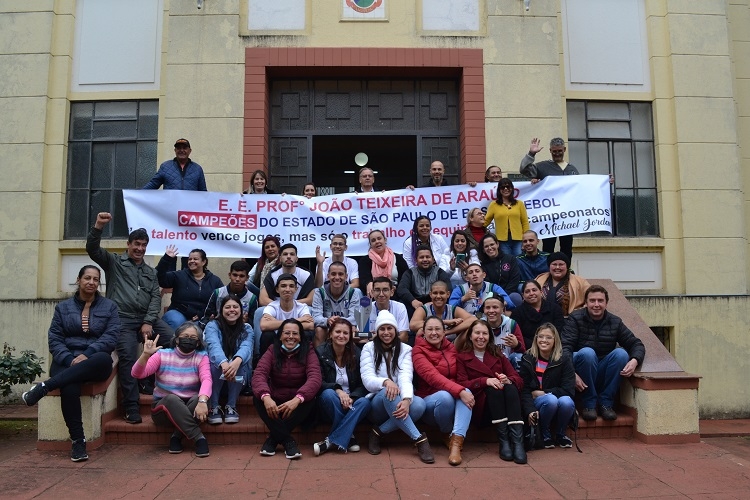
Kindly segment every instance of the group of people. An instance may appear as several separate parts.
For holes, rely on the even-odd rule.
[[[422,462],[435,462],[429,442],[417,425],[424,423],[444,431],[452,465],[461,464],[461,451],[470,423],[495,426],[501,459],[525,464],[524,423],[539,423],[545,447],[572,446],[564,431],[574,411],[575,390],[582,392],[582,419],[615,419],[614,404],[621,377],[629,377],[642,362],[646,350],[616,315],[607,312],[608,291],[571,273],[569,253],[540,251],[536,232],[529,230],[523,205],[513,198],[513,185],[491,166],[487,176],[498,177],[498,197],[485,214],[479,207],[469,211],[466,228],[455,232],[448,243],[432,232],[430,218],[418,217],[401,254],[390,248],[383,230],[369,231],[369,253],[356,259],[346,255],[346,235],[332,237],[329,256],[317,248],[314,271],[298,266],[297,247],[267,235],[253,267],[245,258],[231,263],[227,284],[208,270],[208,258],[201,249],[190,250],[181,270],[176,269],[178,249],[170,244],[155,270],[143,260],[150,237],[143,227],[130,232],[125,253],[117,254],[101,249],[101,232],[112,216],[100,212],[87,240],[86,251],[107,275],[106,299],[99,294],[100,268],[85,265],[79,273],[75,295],[57,306],[48,337],[53,360],[49,378],[23,394],[23,400],[31,406],[53,389],[60,389],[63,413],[72,441],[71,460],[87,459],[80,407],[80,384],[107,379],[113,370],[111,354],[115,349],[126,422],[141,423],[138,382],[153,379],[152,419],[156,424],[173,428],[168,451],[182,453],[184,437],[194,442],[196,457],[209,456],[208,445],[200,424],[238,423],[237,401],[242,391],[252,392],[257,412],[270,431],[260,453],[270,457],[281,444],[288,459],[302,456],[291,432],[305,421],[328,421],[332,427],[326,439],[313,445],[316,456],[331,450],[360,451],[353,429],[366,418],[372,423],[367,451],[378,455],[386,435],[399,429],[410,437]],[[177,169],[189,166],[189,142],[181,138],[175,145]],[[160,287],[173,289],[171,305],[160,318]],[[252,176],[254,189],[268,192],[266,174]],[[362,170],[363,187],[373,188],[374,173]],[[440,185],[444,168],[436,168],[431,182]],[[494,219],[496,234],[487,233],[486,225]]]

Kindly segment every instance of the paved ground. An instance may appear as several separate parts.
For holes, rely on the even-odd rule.
[[[152,446],[108,445],[90,452],[89,461],[76,464],[70,461],[66,453],[36,451],[33,433],[21,429],[9,436],[5,430],[1,436],[5,450],[0,455],[0,498],[104,499],[137,498],[177,499],[242,497],[247,498],[401,498],[476,499],[493,498],[690,498],[699,499],[750,498],[750,437],[735,437],[748,432],[750,420],[732,424],[723,421],[715,424],[701,422],[701,432],[736,436],[704,438],[700,443],[684,445],[646,445],[638,441],[617,439],[579,440],[583,453],[570,449],[540,450],[529,454],[529,464],[521,466],[501,461],[497,455],[497,446],[468,443],[464,452],[464,463],[457,468],[447,465],[447,450],[434,443],[437,460],[435,465],[425,465],[418,461],[414,449],[403,443],[386,447],[380,456],[372,457],[365,452],[347,454],[331,453],[315,458],[310,447],[304,447],[302,460],[288,462],[280,452],[274,457],[260,457],[258,446],[211,446],[211,457],[200,459],[193,456],[189,447],[181,455],[169,455],[165,449]]]

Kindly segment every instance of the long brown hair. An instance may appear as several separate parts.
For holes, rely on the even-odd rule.
[[[329,329],[329,335],[328,342],[332,344],[332,340],[331,336],[334,329],[337,325],[345,325],[349,333],[349,340],[345,346],[342,358],[342,364],[348,369],[352,370],[356,368],[356,360],[354,354],[354,350],[355,342],[353,334],[353,329],[351,324],[347,319],[339,317],[333,321]],[[335,350],[334,353],[335,358]]]
[[[494,343],[494,339],[492,337],[492,328],[486,320],[476,319],[471,325],[467,331],[459,335],[455,342],[457,352],[471,352],[475,349],[471,341],[470,337],[476,326],[480,325],[484,325],[487,329],[489,336],[488,344],[486,350],[488,352],[494,357],[498,358],[504,355],[500,347]]]

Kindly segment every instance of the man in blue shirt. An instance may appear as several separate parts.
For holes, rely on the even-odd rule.
[[[522,246],[523,253],[516,257],[521,276],[521,281],[517,290],[520,294],[524,282],[535,279],[539,275],[549,271],[549,267],[547,260],[549,253],[538,250],[539,241],[536,231],[530,230],[523,233]]]
[[[189,158],[191,151],[190,143],[187,139],[181,138],[174,143],[175,158],[162,163],[154,177],[141,189],[159,189],[162,185],[164,190],[178,190],[207,191],[205,178],[203,170],[200,165]]]

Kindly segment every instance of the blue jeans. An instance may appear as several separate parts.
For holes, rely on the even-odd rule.
[[[325,416],[327,421],[332,422],[332,428],[328,435],[329,442],[337,446],[341,449],[346,450],[350,439],[358,423],[362,421],[369,413],[371,405],[371,401],[366,398],[359,398],[355,400],[349,410],[344,410],[341,406],[339,397],[335,390],[331,389],[325,389],[319,397],[319,405]]]
[[[523,354],[518,352],[511,352],[508,358],[510,362],[514,369],[518,372],[520,372],[520,362],[523,356]],[[530,347],[526,345],[527,349]]]
[[[176,310],[169,310],[163,314],[162,320],[168,324],[173,330],[175,330],[184,323],[188,321],[186,317],[180,312]]]
[[[568,396],[563,396],[559,398],[549,392],[544,395],[534,399],[534,405],[539,412],[539,423],[543,439],[551,439],[551,432],[550,428],[553,418],[557,415],[557,436],[564,436],[566,433],[566,429],[575,411],[575,405],[573,399]]]
[[[261,331],[260,326],[261,319],[263,315],[264,307],[259,306],[256,310],[254,315],[253,322],[253,331],[255,332],[254,341],[254,348],[253,352],[261,355],[260,350]]]
[[[465,437],[472,415],[472,410],[466,406],[460,398],[455,398],[447,391],[442,390],[422,398],[426,407],[422,420],[429,425],[438,427],[441,432],[448,433]]]
[[[522,242],[518,240],[510,240],[506,241],[500,241],[500,249],[503,255],[519,256],[522,252]]]
[[[227,383],[227,405],[236,409],[238,399],[244,383],[235,382],[231,382],[220,378],[222,372],[221,368],[211,363],[212,389],[212,393],[209,400],[209,407],[214,408],[218,406],[220,393],[224,383]],[[244,382],[249,382],[252,371],[249,361],[241,365],[237,371],[236,376],[244,376]]]
[[[418,439],[421,434],[414,423],[421,418],[425,411],[425,403],[423,399],[417,396],[413,397],[410,407],[409,415],[404,419],[398,419],[392,416],[396,408],[402,397],[398,394],[392,402],[385,395],[386,389],[382,388],[371,400],[371,408],[369,418],[379,429],[381,433],[386,434],[394,431],[400,429],[413,440]]]
[[[576,372],[588,387],[582,393],[582,400],[585,408],[596,408],[597,402],[601,406],[613,407],[615,396],[619,388],[621,378],[620,373],[630,358],[627,352],[621,348],[616,348],[600,360],[592,348],[585,347],[573,354],[574,367]]]

